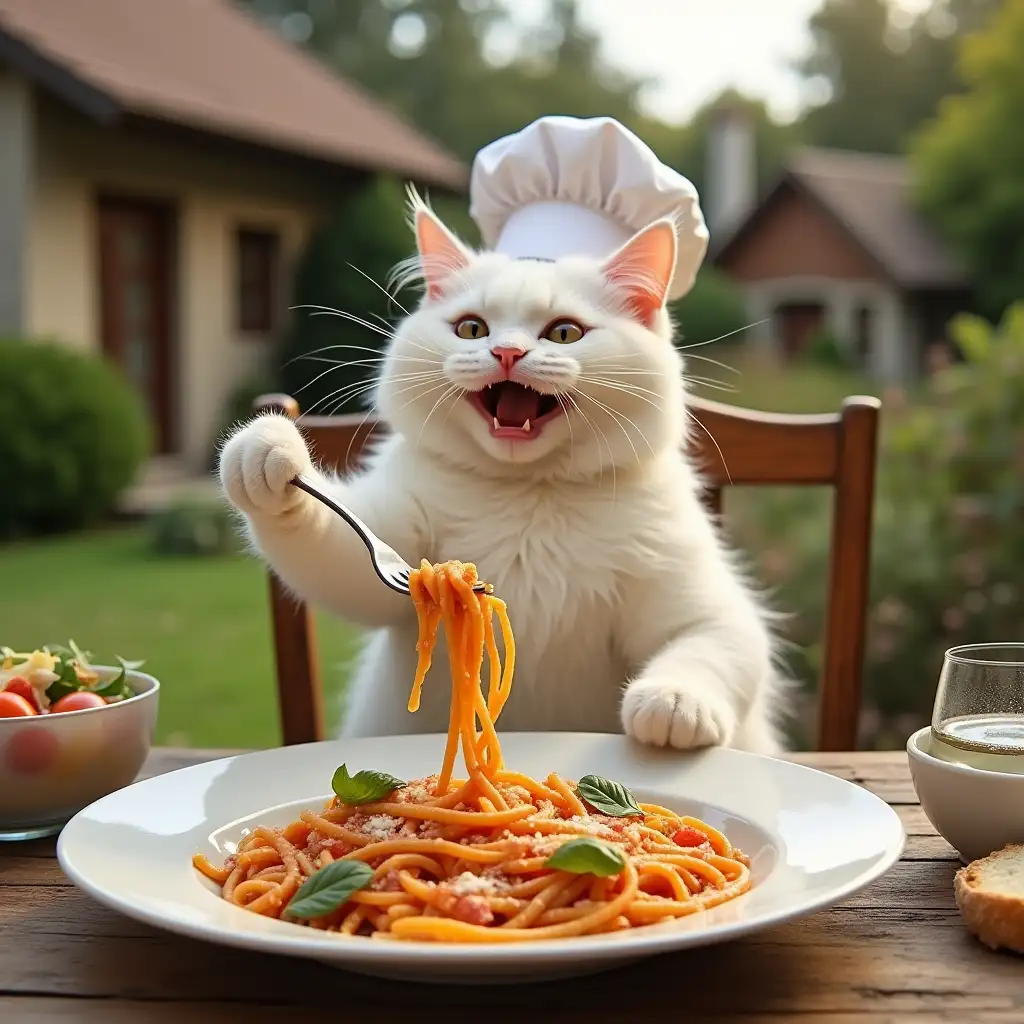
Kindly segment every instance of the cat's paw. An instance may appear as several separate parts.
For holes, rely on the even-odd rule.
[[[221,483],[229,499],[235,507],[249,515],[282,515],[308,500],[307,494],[290,484],[296,475],[312,471],[312,462],[304,440],[289,418],[275,414],[266,414],[239,429],[226,443],[222,452],[219,467]]]
[[[624,694],[621,712],[623,725],[627,734],[645,744],[685,749],[729,745],[735,734],[737,723],[735,712],[713,683],[703,688],[693,681],[687,684],[666,680],[641,678],[629,685]]]

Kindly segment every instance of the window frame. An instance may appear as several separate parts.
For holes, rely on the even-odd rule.
[[[232,299],[233,305],[233,319],[236,330],[243,335],[265,336],[274,332],[279,325],[281,281],[281,233],[273,227],[242,224],[235,227],[233,235],[234,283]],[[261,297],[254,316],[251,289],[255,289]],[[258,268],[255,272],[256,280],[251,280],[253,273],[252,251],[254,247],[256,254],[255,264]]]

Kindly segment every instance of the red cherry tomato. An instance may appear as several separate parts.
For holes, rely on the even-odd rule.
[[[50,709],[51,713],[60,713],[78,711],[107,705],[104,699],[95,693],[83,690],[74,692],[66,695],[52,704]]]
[[[4,760],[9,769],[15,773],[28,775],[46,770],[52,763],[58,751],[59,741],[51,730],[41,726],[18,729],[8,743],[4,753]]]
[[[702,832],[690,826],[685,826],[673,833],[672,840],[676,845],[683,847],[697,847],[702,845],[707,841],[708,837]]]
[[[36,711],[30,702],[20,695],[16,693],[5,690],[0,693],[0,718],[30,717],[36,715]]]
[[[36,713],[39,713],[42,709],[38,701],[35,690],[29,682],[24,677],[16,676],[10,680],[4,688],[3,692],[12,693],[16,694],[24,698],[33,708]]]

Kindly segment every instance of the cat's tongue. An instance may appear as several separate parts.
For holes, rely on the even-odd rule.
[[[539,393],[514,382],[504,382],[500,387],[496,409],[496,417],[502,426],[523,426],[527,420],[535,420],[539,417],[541,397]]]

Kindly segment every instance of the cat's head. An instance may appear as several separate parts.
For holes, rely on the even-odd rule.
[[[632,466],[682,442],[685,414],[680,357],[671,343],[672,328],[664,304],[676,261],[676,239],[672,221],[659,221],[640,232],[605,261],[576,257],[547,262],[467,249],[421,202],[413,208],[419,269],[425,288],[421,305],[396,328],[375,398],[379,409],[395,430],[418,446],[475,469],[512,471],[518,465],[546,475],[588,476],[607,469]]]

